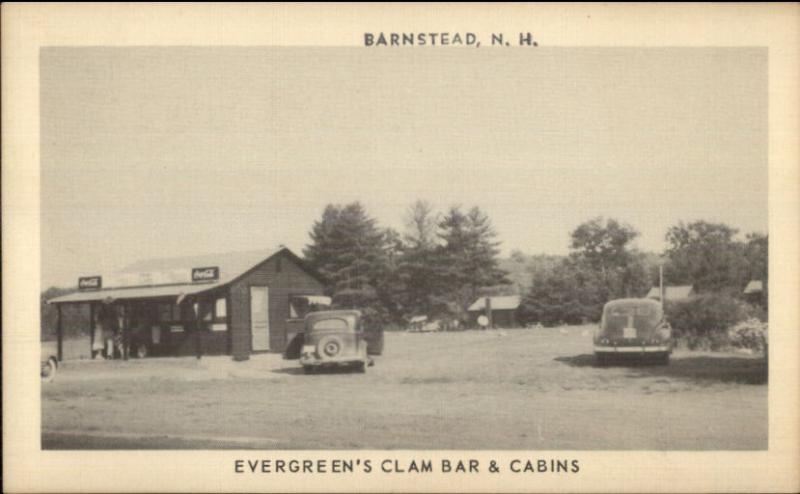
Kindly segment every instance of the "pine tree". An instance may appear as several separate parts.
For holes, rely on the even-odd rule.
[[[367,318],[386,321],[392,308],[391,285],[392,264],[397,235],[392,232],[378,228],[376,221],[368,215],[360,203],[356,202],[344,206],[327,205],[321,219],[314,224],[310,234],[311,242],[304,250],[304,255],[309,263],[328,281],[327,291],[333,298],[336,306],[363,309]]]
[[[436,215],[431,205],[424,201],[417,201],[406,210],[405,225],[405,233],[399,246],[400,254],[398,259],[397,272],[398,289],[397,294],[406,316],[425,315],[432,313],[434,306],[434,299],[436,280],[435,271],[437,239],[436,232]]]
[[[473,207],[466,215],[458,205],[450,208],[438,224],[441,243],[437,251],[434,275],[437,282],[434,286],[437,301],[440,306],[444,305],[449,311],[454,312],[463,317],[465,308],[476,299],[482,289],[501,284],[508,284],[505,274],[498,266],[499,244],[495,239],[496,234],[488,217],[479,208]]]

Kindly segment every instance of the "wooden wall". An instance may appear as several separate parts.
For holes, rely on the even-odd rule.
[[[246,359],[251,351],[250,312],[250,286],[267,286],[269,291],[270,352],[282,352],[288,343],[289,319],[289,299],[291,295],[302,295],[323,294],[323,285],[314,277],[305,271],[287,254],[279,253],[261,264],[242,278],[231,285],[229,309],[230,313],[231,351],[234,359]]]

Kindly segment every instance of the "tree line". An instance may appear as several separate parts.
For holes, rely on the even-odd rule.
[[[328,291],[337,306],[361,308],[368,318],[385,323],[401,324],[416,315],[467,322],[466,308],[481,295],[520,293],[509,278],[509,272],[501,268],[500,246],[489,216],[477,206],[466,209],[457,205],[439,213],[427,201],[416,201],[405,211],[403,231],[380,227],[359,202],[343,205],[328,205],[310,231],[310,242],[304,250],[305,259],[328,281]],[[768,272],[768,236],[752,233],[739,241],[737,230],[724,224],[699,221],[671,226],[666,233],[667,248],[662,255],[640,251],[633,246],[639,232],[631,226],[612,218],[597,217],[578,225],[570,234],[570,253],[565,256],[526,256],[518,251],[513,252],[510,261],[525,264],[529,283],[522,288],[523,301],[519,313],[521,321],[547,324],[574,323],[598,320],[603,305],[609,300],[626,297],[641,297],[658,284],[659,265],[663,266],[665,285],[689,284],[699,293],[721,293],[738,297],[749,280],[762,280],[765,288]]]
[[[577,226],[570,234],[570,253],[565,256],[546,255],[528,256],[519,251],[512,252],[510,260],[500,258],[500,243],[488,215],[478,207],[453,206],[438,212],[427,201],[416,201],[405,210],[402,232],[380,226],[359,202],[342,205],[328,205],[310,230],[310,240],[303,252],[306,261],[327,280],[327,291],[336,306],[362,309],[369,320],[403,327],[412,316],[423,315],[448,321],[468,322],[466,308],[481,295],[522,294],[518,320],[524,323],[558,324],[597,321],[604,303],[615,298],[644,296],[651,287],[658,285],[659,264],[663,265],[665,285],[691,284],[698,293],[719,294],[738,299],[749,280],[761,280],[766,291],[768,274],[768,236],[751,232],[741,241],[736,229],[724,224],[699,221],[671,226],[666,233],[667,249],[660,255],[637,250],[633,243],[640,233],[631,226],[612,218],[593,218]],[[41,295],[42,328],[53,326],[54,310],[44,302],[54,296],[71,291],[51,287]]]
[[[632,243],[639,234],[633,227],[613,219],[594,218],[578,226],[571,234],[570,254],[559,262],[534,270],[531,287],[527,292],[522,307],[522,319],[546,324],[575,323],[598,320],[603,306],[607,301],[619,298],[644,296],[650,288],[659,284],[659,270],[663,267],[664,285],[692,285],[697,294],[718,294],[730,299],[740,299],[742,291],[750,280],[761,280],[766,291],[768,276],[768,236],[755,233],[748,234],[743,242],[737,239],[738,230],[721,223],[702,221],[687,223],[681,222],[669,228],[665,236],[667,247],[663,255],[641,252],[633,247]]]
[[[337,306],[363,309],[366,317],[384,323],[400,323],[414,315],[427,315],[462,320],[466,317],[465,308],[479,295],[509,284],[504,271],[499,268],[499,243],[489,218],[478,206],[466,209],[456,205],[439,214],[426,201],[417,201],[406,210],[403,233],[380,227],[359,202],[343,205],[328,205],[319,220],[315,222],[310,233],[311,242],[303,251],[306,261],[327,280],[329,293]]]

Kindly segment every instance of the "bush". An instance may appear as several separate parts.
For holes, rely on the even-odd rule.
[[[729,329],[728,336],[731,344],[739,348],[743,348],[759,352],[765,352],[768,342],[768,324],[756,318],[752,317],[744,321],[739,322]]]
[[[691,349],[702,349],[719,350],[731,344],[728,330],[738,323],[754,316],[754,311],[749,305],[729,295],[721,294],[704,294],[687,301],[667,303],[665,307],[666,316],[673,328],[675,337],[686,344]]]

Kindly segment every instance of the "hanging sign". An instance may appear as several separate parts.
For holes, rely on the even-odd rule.
[[[88,276],[86,277],[79,277],[78,286],[79,290],[98,290],[102,288],[102,276]]]
[[[201,267],[197,268],[192,268],[192,282],[205,281],[215,281],[219,279],[219,267]]]

